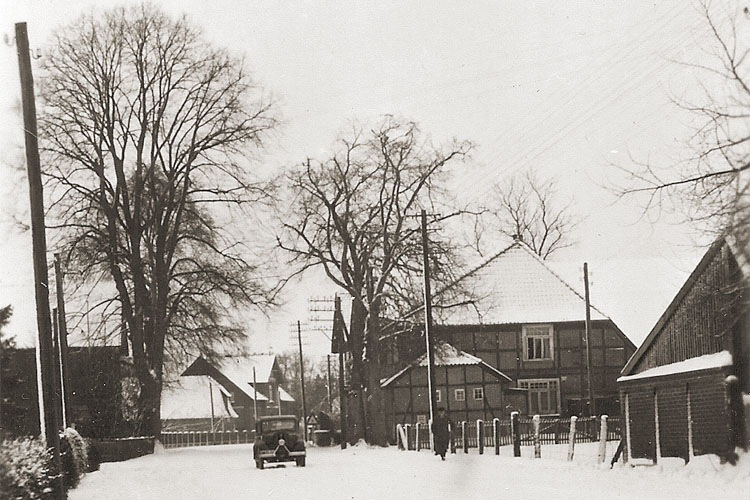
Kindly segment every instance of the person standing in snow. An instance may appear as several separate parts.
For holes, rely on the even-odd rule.
[[[431,425],[431,428],[433,435],[434,448],[435,454],[440,455],[442,460],[445,460],[446,452],[448,448],[450,436],[449,425],[450,427],[450,421],[447,416],[444,408],[440,407]]]

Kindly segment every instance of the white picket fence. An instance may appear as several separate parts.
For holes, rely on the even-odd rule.
[[[219,445],[253,443],[256,432],[244,430],[240,431],[235,430],[233,431],[218,431],[214,432],[202,431],[177,431],[161,432],[161,438],[162,444],[166,448]]]
[[[464,453],[468,453],[470,448],[477,448],[479,454],[484,454],[486,448],[494,449],[494,455],[501,455],[501,449],[508,450],[506,454],[512,453],[515,457],[527,456],[553,458],[574,461],[576,454],[576,445],[582,445],[586,460],[602,463],[606,460],[608,447],[607,441],[620,441],[619,418],[612,419],[615,425],[611,425],[609,417],[604,415],[599,418],[594,417],[581,419],[575,416],[568,419],[558,419],[543,418],[537,415],[530,419],[520,419],[516,413],[510,420],[502,421],[496,418],[489,422],[478,420],[474,422],[458,422],[451,430],[450,451],[455,454],[457,449],[462,449]],[[418,451],[431,448],[431,436],[429,424],[396,425],[396,439],[399,449]],[[616,447],[610,444],[608,449],[613,452]]]

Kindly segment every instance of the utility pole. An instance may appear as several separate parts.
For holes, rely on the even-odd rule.
[[[588,267],[587,263],[584,263],[584,276],[585,298],[586,311],[585,322],[586,361],[587,373],[588,398],[587,411],[589,416],[595,415],[595,402],[593,398],[592,387],[591,368],[590,345],[590,299],[589,290]]]
[[[333,413],[332,412],[332,401],[331,396],[332,398],[331,383],[331,372],[330,355],[326,354],[327,366],[327,396],[328,400],[329,414]]]
[[[58,324],[59,352],[61,369],[62,415],[63,426],[66,427],[70,425],[70,395],[71,391],[69,369],[69,352],[67,340],[68,330],[67,332],[66,313],[63,287],[63,274],[61,269],[60,254],[55,252],[54,257],[54,264],[56,287],[57,316]]]
[[[47,446],[52,452],[53,464],[56,470],[61,471],[59,431],[54,402],[54,369],[48,287],[49,283],[46,256],[47,251],[45,229],[42,180],[37,138],[37,126],[33,78],[30,58],[27,26],[24,22],[15,24],[15,34],[20,74],[26,158],[29,186],[35,295],[41,380],[41,386],[44,422],[42,429]],[[66,494],[60,474],[53,482],[54,495],[55,499],[66,499]]]
[[[211,418],[210,425],[211,431],[213,434],[214,430],[215,414],[214,409],[213,390],[212,386],[213,386],[211,379],[209,377],[208,383],[209,381],[209,393],[211,409]]]
[[[55,398],[55,409],[57,421],[58,423],[62,423],[64,410],[63,406],[62,385],[62,372],[59,337],[59,331],[57,309],[53,307],[52,314],[53,348]]]
[[[307,441],[308,440],[307,431],[307,414],[306,403],[304,373],[303,352],[302,348],[301,333],[301,324],[299,320],[297,322],[297,328],[299,351],[299,356],[300,376],[302,396],[303,418],[303,425],[304,427],[303,432],[304,440]]]
[[[258,394],[257,389],[256,368],[254,365],[253,370],[253,383],[254,395],[253,400],[254,418],[256,429],[257,427],[258,412],[257,407],[257,400]]]
[[[427,231],[427,220],[424,208],[421,212],[421,223],[424,273],[425,331],[425,340],[428,363],[428,386],[430,413],[430,422],[432,422],[437,411],[435,397],[435,374],[434,345],[432,337],[432,312],[429,267],[429,255]]]
[[[336,295],[334,303],[334,312],[332,332],[332,353],[337,353],[339,365],[338,382],[340,412],[341,450],[346,449],[347,445],[347,402],[345,390],[345,371],[344,362],[345,340],[345,325],[341,308],[341,299]]]

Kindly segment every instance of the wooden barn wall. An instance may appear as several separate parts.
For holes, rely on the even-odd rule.
[[[731,281],[731,255],[726,244],[716,254],[678,305],[661,329],[652,343],[634,368],[634,374],[657,366],[668,364],[703,355],[731,349],[732,338],[731,331],[735,318],[733,312],[737,295]]]

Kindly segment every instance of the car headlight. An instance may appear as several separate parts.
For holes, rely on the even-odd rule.
[[[278,442],[279,446],[284,446],[285,444],[285,440],[280,438]]]

